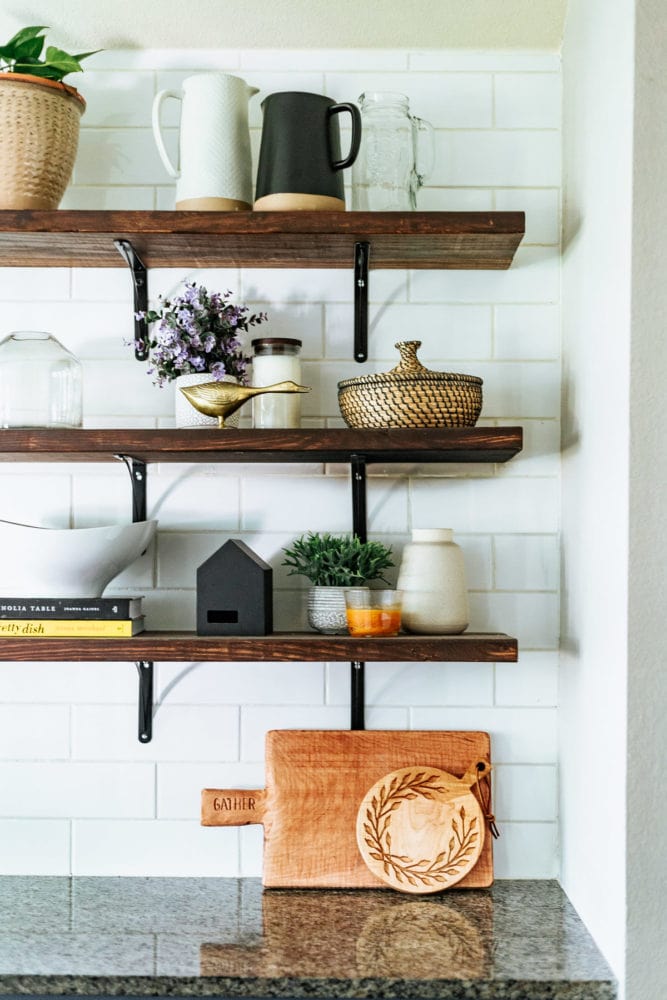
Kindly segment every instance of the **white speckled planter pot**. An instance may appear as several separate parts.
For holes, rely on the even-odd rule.
[[[346,615],[345,595],[345,588],[329,586],[314,586],[309,589],[307,609],[309,625],[315,630],[325,634],[348,634]],[[358,589],[370,589],[368,588],[354,588]]]

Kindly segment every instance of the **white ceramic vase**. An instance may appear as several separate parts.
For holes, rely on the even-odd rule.
[[[469,623],[469,610],[463,554],[459,546],[454,542],[452,529],[415,529],[412,533],[412,541],[404,547],[396,588],[403,591],[402,627],[414,633],[437,634],[458,634],[464,631]]]
[[[177,428],[218,427],[218,421],[216,417],[207,416],[196,409],[187,399],[180,390],[181,387],[188,387],[208,383],[215,381],[210,373],[192,374],[179,375],[174,381],[175,392],[174,403],[175,424]],[[225,418],[225,426],[238,428],[240,417],[240,410]],[[237,383],[238,379],[233,376],[224,375],[221,381]]]
[[[20,597],[66,597],[93,598],[100,597],[111,580],[128,567],[150,544],[155,534],[158,521],[150,520],[127,524],[75,529],[53,529],[0,520],[0,586],[5,594]]]

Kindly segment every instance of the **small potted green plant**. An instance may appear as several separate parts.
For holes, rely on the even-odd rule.
[[[171,299],[161,297],[159,309],[137,312],[137,318],[145,319],[150,329],[146,342],[139,340],[129,342],[135,348],[148,352],[147,373],[153,377],[153,383],[161,387],[173,381],[176,387],[175,402],[176,426],[217,425],[216,419],[198,412],[177,389],[181,387],[216,381],[229,381],[247,384],[247,367],[251,358],[244,353],[241,335],[267,319],[266,313],[250,314],[248,306],[233,303],[231,292],[209,292],[207,288],[194,282],[184,282],[185,292]],[[238,425],[238,412],[227,419],[227,425]]]
[[[29,26],[20,30],[5,44],[0,46],[0,121],[3,144],[3,169],[0,175],[0,209],[57,209],[70,179],[78,146],[80,118],[85,108],[85,101],[75,88],[62,82],[64,76],[82,70],[81,61],[95,53],[89,52],[72,55],[54,46],[48,46],[43,54],[45,26]]]
[[[284,557],[281,564],[289,568],[288,575],[303,575],[312,583],[308,595],[308,622],[312,628],[326,634],[343,634],[347,632],[344,590],[351,587],[359,588],[374,580],[381,580],[388,584],[382,573],[393,565],[391,548],[377,541],[362,542],[356,535],[339,536],[325,533],[308,532],[283,549]]]

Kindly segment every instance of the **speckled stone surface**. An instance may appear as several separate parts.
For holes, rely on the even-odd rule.
[[[552,881],[498,881],[490,890],[452,890],[438,895],[415,897],[384,890],[263,890],[258,879],[213,879],[0,877],[0,995],[120,996],[333,998],[369,998],[443,1000],[615,1000],[616,988],[609,969],[558,884]]]

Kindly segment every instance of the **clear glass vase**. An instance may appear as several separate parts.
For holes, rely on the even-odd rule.
[[[52,427],[59,428],[80,427],[82,422],[82,387],[81,364],[58,340],[46,332],[30,331],[11,332],[0,344],[0,428]]]

